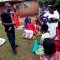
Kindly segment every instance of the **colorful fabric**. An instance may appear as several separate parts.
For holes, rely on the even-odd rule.
[[[44,50],[42,45],[41,45],[43,42],[45,38],[49,38],[50,37],[48,32],[47,32],[43,34],[42,35],[40,39],[40,43],[39,45],[36,39],[34,42],[34,46],[33,44],[32,52],[34,52],[38,55],[40,55],[44,54],[44,51],[42,50]]]
[[[37,42],[37,40],[34,40],[34,44],[32,50],[32,51],[34,54],[37,49],[38,49],[39,45]]]
[[[38,55],[40,55],[40,56],[44,54],[44,50],[42,45],[39,45],[39,48],[34,52]]]

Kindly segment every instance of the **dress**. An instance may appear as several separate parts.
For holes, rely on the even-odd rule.
[[[16,24],[15,26],[17,29],[20,25],[20,22],[18,18],[18,12],[17,11],[13,13],[13,20]]]

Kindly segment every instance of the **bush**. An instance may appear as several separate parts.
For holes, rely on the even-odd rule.
[[[60,12],[60,0],[47,0],[49,3],[49,4],[54,5],[59,12]],[[47,1],[45,0],[39,0],[39,7],[42,7],[44,2]]]

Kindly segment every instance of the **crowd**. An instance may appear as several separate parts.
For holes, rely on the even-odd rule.
[[[58,52],[60,52],[60,27],[59,14],[57,10],[56,11],[55,6],[51,5],[49,5],[48,1],[46,1],[43,6],[41,10],[38,14],[35,21],[35,24],[33,23],[30,17],[26,16],[24,23],[24,27],[23,38],[29,39],[32,40],[30,39],[35,39],[37,40],[34,40],[33,49],[32,47],[32,52],[36,54],[36,55],[40,55],[40,60],[59,60],[59,57]],[[5,4],[5,9],[3,13],[1,14],[2,24],[4,25],[6,34],[7,34],[8,39],[11,45],[13,53],[16,54],[17,53],[16,48],[17,47],[19,46],[15,44],[15,28],[19,28],[20,24],[19,20],[18,19],[18,13],[14,8],[14,12],[10,13],[11,9],[11,5],[8,3]],[[36,38],[37,38],[36,35],[39,35],[40,37],[40,38],[38,41]],[[11,13],[12,15],[12,20],[11,17]]]

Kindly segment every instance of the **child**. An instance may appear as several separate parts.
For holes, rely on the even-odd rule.
[[[36,34],[36,29],[34,24],[31,20],[31,18],[30,18],[28,23],[27,24],[26,29],[25,29],[23,34],[24,38],[26,38],[31,39],[33,36],[33,34]]]
[[[40,55],[40,60],[59,60],[59,56],[57,51],[56,53],[55,45],[54,41],[52,39],[48,38],[44,39],[43,45],[44,51],[44,53],[41,57]]]
[[[48,37],[50,37],[48,30],[48,25],[47,24],[43,24],[41,28],[42,34],[40,41],[40,43],[43,43],[44,39]]]
[[[14,26],[18,29],[20,25],[20,22],[18,18],[18,13],[16,9],[14,9],[13,17],[13,21],[17,24]]]
[[[43,53],[43,48],[42,44],[45,38],[46,38],[50,37],[48,31],[48,25],[44,24],[43,24],[41,28],[42,34],[40,40],[39,48],[38,46],[37,48],[34,44],[33,50],[32,48],[32,52],[34,52],[38,55],[42,55],[44,52]],[[35,43],[35,41],[33,42]],[[38,44],[38,43],[37,42],[37,44]],[[34,50],[34,49],[35,49],[36,50]],[[41,54],[41,52],[42,52],[42,53]]]

